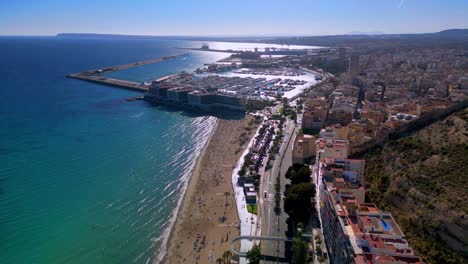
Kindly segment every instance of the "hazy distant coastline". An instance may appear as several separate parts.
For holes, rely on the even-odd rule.
[[[349,43],[358,43],[368,41],[400,41],[404,43],[407,41],[422,40],[436,41],[453,40],[464,42],[468,42],[468,29],[448,29],[442,31],[430,33],[416,33],[394,34],[386,34],[377,31],[364,33],[359,31],[353,31],[352,33],[340,35],[323,35],[319,36],[309,35],[296,35],[298,36],[286,35],[244,36],[214,36],[203,36],[163,35],[159,36],[155,35],[136,35],[114,34],[82,33],[59,33],[55,37],[66,38],[98,38],[121,39],[170,39],[198,41],[238,42],[265,43],[272,44],[295,45],[324,46],[336,46]]]

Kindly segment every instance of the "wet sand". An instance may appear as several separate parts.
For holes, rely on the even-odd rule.
[[[214,260],[222,256],[225,251],[230,249],[230,241],[239,235],[238,223],[239,219],[234,198],[231,178],[233,169],[240,156],[257,129],[257,125],[253,122],[254,118],[248,116],[243,120],[219,120],[213,133],[195,168],[186,192],[175,224],[168,240],[167,254],[162,263],[211,263],[210,255],[214,254]]]

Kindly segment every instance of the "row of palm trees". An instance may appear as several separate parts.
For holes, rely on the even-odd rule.
[[[228,250],[223,253],[222,257],[219,257],[216,261],[217,264],[231,264],[231,260],[233,256],[232,252]]]

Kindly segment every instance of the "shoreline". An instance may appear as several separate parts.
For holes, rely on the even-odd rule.
[[[183,195],[179,199],[178,203],[178,207],[175,213],[174,217],[175,221],[170,225],[168,234],[165,238],[165,232],[164,230],[161,238],[166,245],[165,249],[153,258],[150,262],[156,264],[161,263],[165,263],[171,245],[170,241],[173,236],[174,230],[177,224],[177,219],[181,213],[184,208],[185,203],[187,198],[187,194],[192,185],[194,181],[195,176],[198,180],[199,173],[197,173],[200,168],[200,162],[203,157],[212,138],[216,131],[218,125],[219,119],[217,119],[212,130],[206,140],[205,144],[199,153],[197,158],[195,159],[195,163],[189,176],[185,187],[183,190]],[[161,254],[165,254],[160,259]]]
[[[228,239],[230,235],[235,236],[239,234],[240,230],[236,228],[239,220],[231,179],[232,171],[257,129],[252,117],[247,116],[240,120],[228,120],[218,119],[197,160],[189,179],[174,221],[167,238],[166,249],[162,258],[155,256],[153,263],[183,263],[187,262],[196,263],[206,263],[208,258],[213,260],[221,256],[224,251],[229,250]],[[239,142],[241,134],[246,134],[247,140],[240,146]],[[201,236],[205,242],[198,241]],[[250,133],[245,133],[248,126]]]

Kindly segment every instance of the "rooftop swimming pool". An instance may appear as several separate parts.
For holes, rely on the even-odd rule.
[[[391,229],[391,228],[390,224],[383,220],[381,220],[382,226],[385,231],[390,231]]]

